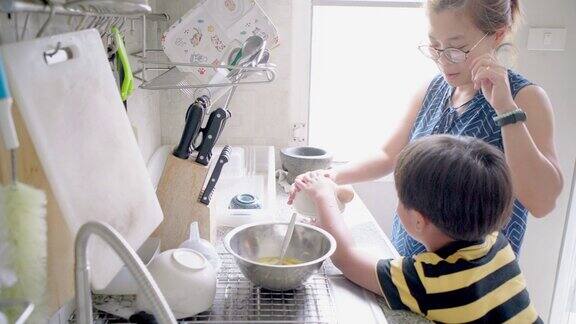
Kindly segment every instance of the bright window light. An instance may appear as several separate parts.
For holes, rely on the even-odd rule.
[[[425,58],[416,47],[426,41],[427,21],[422,8],[347,6],[313,6],[313,18],[309,144],[324,148],[333,153],[336,161],[348,161],[372,154],[378,150],[397,126],[407,110],[407,105],[416,90],[439,72],[433,61]]]

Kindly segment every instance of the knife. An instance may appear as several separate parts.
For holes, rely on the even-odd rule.
[[[212,156],[212,150],[222,132],[225,125],[226,121],[231,115],[229,111],[223,108],[218,108],[211,113],[207,122],[206,127],[202,129],[202,142],[197,149],[198,153],[196,158],[196,162],[203,165],[208,165]]]
[[[221,174],[224,165],[228,162],[230,158],[230,146],[227,145],[223,148],[221,153],[208,180],[208,184],[206,186],[205,190],[201,192],[200,198],[200,202],[206,205],[209,205],[213,195],[215,187]]]
[[[181,159],[188,159],[191,153],[195,141],[200,131],[206,107],[209,105],[209,98],[206,96],[201,96],[188,108],[186,115],[186,123],[179,143],[172,154]]]

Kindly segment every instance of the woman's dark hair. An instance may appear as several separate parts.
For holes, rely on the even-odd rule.
[[[439,12],[448,9],[464,10],[465,13],[469,15],[476,26],[486,34],[491,35],[504,27],[510,30],[514,30],[521,20],[522,15],[519,0],[427,0],[426,5],[427,10],[435,12]]]

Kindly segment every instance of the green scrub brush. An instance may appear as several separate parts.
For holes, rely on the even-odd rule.
[[[30,319],[30,323],[46,323],[45,302],[47,269],[46,264],[47,251],[46,198],[44,192],[17,182],[16,175],[16,150],[19,144],[11,113],[12,100],[9,92],[2,62],[0,57],[0,133],[6,148],[10,151],[12,163],[12,183],[0,189],[0,247],[0,300],[26,300],[35,304],[35,309]],[[8,312],[7,315],[10,322],[14,322],[19,314]]]

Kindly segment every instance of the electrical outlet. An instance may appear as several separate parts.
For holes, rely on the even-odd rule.
[[[528,45],[528,50],[549,51],[564,51],[565,49],[567,32],[566,28],[529,28]]]
[[[293,123],[292,126],[292,141],[296,143],[303,143],[306,141],[307,135],[306,127],[306,123],[301,122],[299,123]]]

